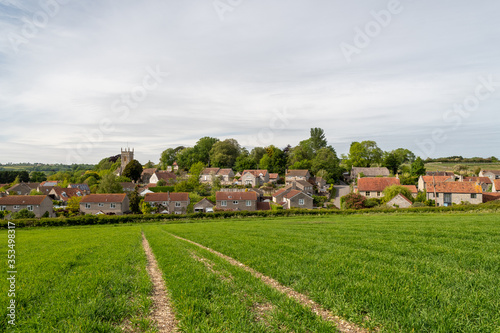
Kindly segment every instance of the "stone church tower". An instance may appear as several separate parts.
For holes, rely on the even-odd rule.
[[[134,159],[134,149],[130,150],[130,148],[126,148],[125,150],[123,149],[121,149],[121,165],[119,173],[121,176],[127,164]]]

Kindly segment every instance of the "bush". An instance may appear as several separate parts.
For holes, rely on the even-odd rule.
[[[411,207],[426,207],[425,203],[421,202],[417,202],[419,201],[415,202],[414,202]]]
[[[347,209],[361,209],[365,207],[364,204],[366,200],[366,198],[358,193],[350,193],[340,199],[343,201],[343,206]]]
[[[35,213],[32,212],[27,210],[28,209],[23,209],[18,212],[12,214],[12,219],[20,219],[31,218],[35,218]]]
[[[381,202],[380,199],[376,198],[368,198],[370,199],[366,199],[366,201],[364,203],[364,207],[367,208],[372,208],[380,205]]]

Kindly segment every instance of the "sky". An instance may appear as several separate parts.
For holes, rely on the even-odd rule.
[[[118,154],[123,147],[135,148],[135,158],[144,164],[149,160],[157,163],[163,150],[180,146],[193,146],[200,137],[235,138],[243,147],[296,145],[309,137],[310,128],[321,127],[338,155],[347,153],[352,141],[374,140],[383,151],[406,147],[422,158],[460,155],[465,157],[498,155],[500,96],[500,2],[491,1],[441,0],[340,1],[336,0],[214,0],[154,1],[0,0],[0,162],[96,163],[103,158]]]

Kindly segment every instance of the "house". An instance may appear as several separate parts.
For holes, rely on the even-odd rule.
[[[272,196],[272,198],[273,202],[278,203],[280,203],[284,201],[283,198],[287,193],[294,189],[292,185],[290,185],[276,191]]]
[[[278,173],[270,173],[269,176],[269,182],[275,184],[279,181],[280,178]]]
[[[427,200],[435,200],[437,206],[449,206],[453,204],[459,204],[463,202],[468,202],[472,204],[478,204],[483,202],[482,194],[482,188],[479,183],[469,182],[441,182],[434,185],[428,184],[427,187]]]
[[[231,183],[231,182],[235,176],[233,170],[229,168],[224,169],[216,168],[205,168],[200,175],[200,182],[203,183],[210,183],[213,181],[213,177],[217,177],[224,183]]]
[[[59,182],[60,181],[44,181],[39,184],[40,187],[51,187],[58,186]]]
[[[21,182],[7,189],[7,193],[17,195],[29,195],[32,189],[28,184],[28,183]]]
[[[157,171],[157,168],[146,168],[142,170],[141,177],[140,179],[141,183],[146,184],[150,182],[150,179],[153,174]],[[168,171],[170,171],[169,169]]]
[[[214,203],[206,198],[203,199],[194,205],[193,209],[195,213],[197,212],[208,213],[213,212],[213,208],[215,205]]]
[[[400,193],[395,196],[395,197],[388,201],[386,205],[389,207],[394,208],[406,208],[411,207],[412,203],[413,202]]]
[[[411,193],[413,198],[417,198],[416,197],[418,194],[418,190],[416,186],[414,185],[400,185],[408,189]]]
[[[454,182],[455,180],[455,176],[453,175],[451,176],[420,176],[418,180],[418,190],[422,192],[425,191],[429,183],[430,184],[444,182]]]
[[[488,177],[492,181],[496,179],[500,179],[500,170],[481,170],[479,174],[479,177]]]
[[[257,204],[258,196],[256,192],[249,191],[247,192],[216,192],[216,208],[221,210],[236,211],[253,211],[257,210]]]
[[[82,193],[86,195],[86,194],[90,194],[90,189],[88,185],[83,183],[81,184],[70,184],[69,183],[68,188],[74,188],[79,189]]]
[[[326,191],[328,190],[327,183],[322,177],[311,177],[309,181],[313,183],[317,188],[319,192]]]
[[[455,176],[454,172],[444,171],[429,171],[425,173],[427,174],[425,175],[430,176],[449,176],[447,177]]]
[[[83,197],[80,203],[80,211],[85,214],[112,214],[121,215],[125,213],[129,212],[129,199],[125,193],[118,194],[91,194]]]
[[[240,183],[243,185],[250,185],[253,187],[260,186],[264,184],[265,183],[269,182],[269,174],[267,170],[244,170],[240,179]]]
[[[61,201],[66,205],[70,198],[75,197],[83,197],[85,194],[81,192],[78,188],[67,188],[53,187],[51,191],[49,192],[49,196],[55,200]]]
[[[162,193],[147,193],[143,201],[149,203],[153,207],[157,207],[160,213],[173,214],[187,214],[187,208],[190,202],[189,195],[187,192],[164,192]]]
[[[400,185],[400,181],[398,177],[365,177],[363,178],[359,178],[358,181],[357,192],[367,198],[381,198],[384,196],[383,192],[385,188],[394,185]]]
[[[129,192],[133,192],[135,189],[136,184],[135,184],[132,182],[120,182],[120,184],[122,187],[123,191],[127,193]]]
[[[493,180],[492,188],[492,192],[500,192],[500,179],[497,179]]]
[[[369,177],[386,177],[390,176],[390,174],[389,170],[385,167],[352,167],[350,175],[348,176],[346,180],[348,181],[352,181],[358,178],[358,176]]]
[[[313,195],[314,193],[314,189],[313,184],[310,183],[310,182],[303,180],[298,180],[287,183],[292,186],[295,189],[297,189],[302,191],[310,195]]]
[[[0,197],[0,211],[9,211],[13,213],[19,212],[20,210],[25,209],[34,213],[35,217],[39,218],[43,216],[47,211],[50,217],[54,216],[52,200],[48,196],[44,195],[36,195],[32,196],[20,195],[10,195],[5,197]]]
[[[493,192],[491,193],[483,193],[483,203],[491,201],[495,201],[500,200],[500,192]]]
[[[487,192],[493,184],[492,180],[488,177],[464,177],[462,181],[479,182],[483,190],[483,192]]]
[[[298,180],[307,181],[311,178],[311,176],[308,170],[302,169],[298,169],[296,170],[288,170],[285,176],[285,181],[286,185],[288,185],[294,181],[300,181]]]
[[[286,193],[283,197],[281,204],[285,209],[296,208],[313,209],[313,197],[308,194],[300,190],[293,189]]]
[[[158,170],[160,171],[157,171],[153,174],[152,175],[149,180],[149,183],[155,184],[161,179],[165,180],[167,184],[174,184],[177,177],[175,173],[162,170]]]

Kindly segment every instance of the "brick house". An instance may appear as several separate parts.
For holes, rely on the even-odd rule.
[[[356,191],[367,198],[381,198],[384,196],[383,192],[385,188],[394,185],[400,185],[400,181],[398,177],[364,177],[358,179],[358,185]]]
[[[119,194],[91,194],[83,197],[80,203],[80,211],[85,214],[112,214],[121,215],[129,211],[129,199],[125,193],[121,193]]]
[[[35,195],[31,196],[23,195],[10,195],[5,197],[0,197],[0,211],[9,211],[13,213],[19,212],[20,210],[25,209],[34,213],[37,218],[39,218],[47,212],[49,213],[49,218],[54,216],[52,200],[48,196],[44,195]]]
[[[253,211],[257,210],[257,205],[258,197],[257,193],[252,191],[246,192],[216,192],[216,208],[221,210],[238,211]]]
[[[240,183],[243,185],[250,185],[253,187],[260,186],[264,184],[269,182],[269,174],[267,170],[244,170],[240,179]]]
[[[436,201],[437,206],[449,206],[453,204],[459,204],[462,202],[468,202],[472,204],[478,204],[483,202],[482,194],[482,188],[479,183],[469,182],[443,182],[433,185],[427,185],[427,199]]]
[[[174,214],[187,214],[187,208],[190,202],[189,195],[187,192],[168,192],[164,193],[147,193],[143,201],[149,203],[153,207],[159,208],[159,213]]]
[[[270,173],[269,176],[269,182],[272,183],[276,184],[279,180],[280,178],[278,173]]]

